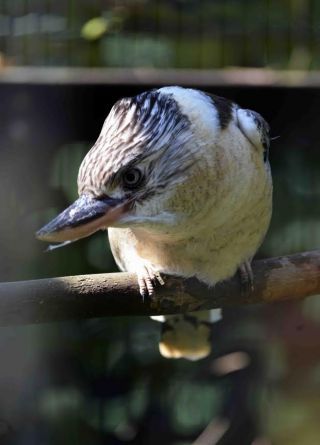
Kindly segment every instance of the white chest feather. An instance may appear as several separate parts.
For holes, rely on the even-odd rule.
[[[231,111],[230,121],[227,128],[222,128],[217,109],[212,104],[209,97],[200,92],[171,87],[161,89],[164,93],[173,95],[183,113],[189,116],[193,136],[192,145],[189,149],[194,159],[194,166],[189,170],[185,180],[166,191],[153,202],[154,212],[174,214],[177,221],[165,230],[154,230],[149,227],[138,227],[109,229],[109,237],[116,260],[122,269],[135,272],[140,263],[149,264],[160,272],[185,276],[195,276],[211,285],[232,276],[243,262],[249,260],[257,251],[265,235],[270,221],[272,202],[272,183],[268,164],[264,163],[259,133],[255,134],[254,127],[245,111],[243,115],[235,106]]]
[[[232,276],[240,264],[249,259],[254,255],[261,243],[268,227],[271,215],[272,195],[272,187],[270,175],[262,161],[260,154],[256,153],[243,137],[237,133],[237,128],[232,129],[216,143],[214,158],[207,158],[199,168],[199,173],[190,177],[190,181],[178,187],[173,199],[177,214],[190,213],[192,217],[184,219],[173,232],[155,233],[142,228],[128,229],[110,229],[109,237],[116,257],[122,268],[131,271],[136,271],[137,262],[142,261],[150,264],[159,271],[185,276],[195,276],[211,285]],[[234,150],[219,150],[219,144],[224,147],[227,142],[233,146]],[[198,213],[193,211],[199,208]]]

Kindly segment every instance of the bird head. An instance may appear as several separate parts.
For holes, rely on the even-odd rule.
[[[186,179],[190,178],[190,171],[196,170],[195,158],[199,141],[195,136],[190,114],[200,113],[193,104],[195,98],[199,101],[208,101],[204,94],[199,91],[177,87],[168,87],[146,92],[132,98],[121,99],[113,107],[104,124],[97,141],[85,157],[79,169],[78,182],[79,198],[70,206],[49,223],[37,232],[37,237],[43,241],[57,242],[70,241],[85,237],[101,229],[112,227],[128,227],[137,226],[165,232],[169,225],[174,226],[178,219],[183,220],[184,214],[189,212],[186,208],[182,211],[178,204],[188,188]],[[188,208],[194,207],[189,203]]]

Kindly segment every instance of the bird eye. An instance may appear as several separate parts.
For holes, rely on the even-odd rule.
[[[128,188],[134,188],[138,186],[141,183],[142,179],[142,174],[140,170],[136,168],[134,168],[125,172],[123,176],[123,181],[124,185]]]

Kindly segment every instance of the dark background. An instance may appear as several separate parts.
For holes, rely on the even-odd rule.
[[[73,201],[77,195],[76,178],[80,162],[97,137],[107,114],[116,99],[166,84],[193,86],[224,96],[261,113],[270,122],[273,139],[270,155],[274,184],[274,210],[270,230],[257,256],[268,257],[319,248],[320,242],[320,151],[319,147],[320,105],[320,3],[316,0],[24,0],[0,0],[0,281],[12,281],[57,276],[114,271],[115,266],[104,232],[46,254],[44,244],[35,239],[34,232]],[[211,357],[198,362],[164,360],[158,353],[159,324],[143,317],[109,318],[28,326],[0,328],[0,445],[111,445],[115,444],[156,445],[318,445],[320,436],[320,299],[317,295],[304,301],[228,309],[213,329]]]
[[[313,426],[315,435],[319,434],[318,426],[305,419],[306,408],[312,418],[318,406],[319,382],[315,376],[319,361],[320,308],[316,298],[304,302],[226,310],[223,321],[216,324],[213,337],[213,356],[197,363],[163,360],[157,352],[160,325],[145,318],[105,319],[27,327],[1,328],[0,345],[1,356],[0,379],[0,435],[3,428],[3,443],[24,444],[87,443],[190,444],[212,420],[228,418],[232,424],[221,443],[249,444],[257,436],[286,434],[282,423],[287,421],[288,438],[292,432],[291,416],[296,420],[304,409],[302,435]],[[116,270],[103,232],[51,253],[44,252],[45,246],[34,238],[34,232],[75,198],[77,170],[83,156],[93,143],[112,104],[120,97],[136,94],[151,87],[140,85],[16,85],[1,83],[0,88],[0,178],[0,217],[1,281],[19,280]],[[258,256],[273,256],[315,248],[319,245],[319,197],[320,191],[317,111],[320,105],[319,89],[209,87],[202,89],[231,98],[243,106],[259,111],[271,124],[271,135],[280,137],[272,142],[270,156],[274,181],[274,210],[271,228]],[[237,372],[216,371],[218,359],[233,352],[241,352],[249,364]]]

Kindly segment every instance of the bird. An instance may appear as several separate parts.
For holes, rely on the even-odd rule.
[[[177,86],[166,86],[121,99],[114,104],[103,125],[100,135],[81,163],[78,176],[78,199],[59,215],[37,232],[36,236],[42,241],[67,243],[88,236],[99,230],[107,230],[112,253],[120,270],[136,273],[142,298],[153,298],[158,286],[165,285],[163,278],[165,274],[196,278],[209,286],[214,286],[239,272],[243,285],[253,286],[251,261],[266,235],[272,214],[272,179],[269,161],[270,132],[269,125],[258,112],[243,108],[231,100],[196,89]],[[215,310],[154,317],[163,324],[159,345],[160,353],[167,358],[181,358],[196,360],[207,357],[211,351],[210,325],[219,318],[219,312]]]

